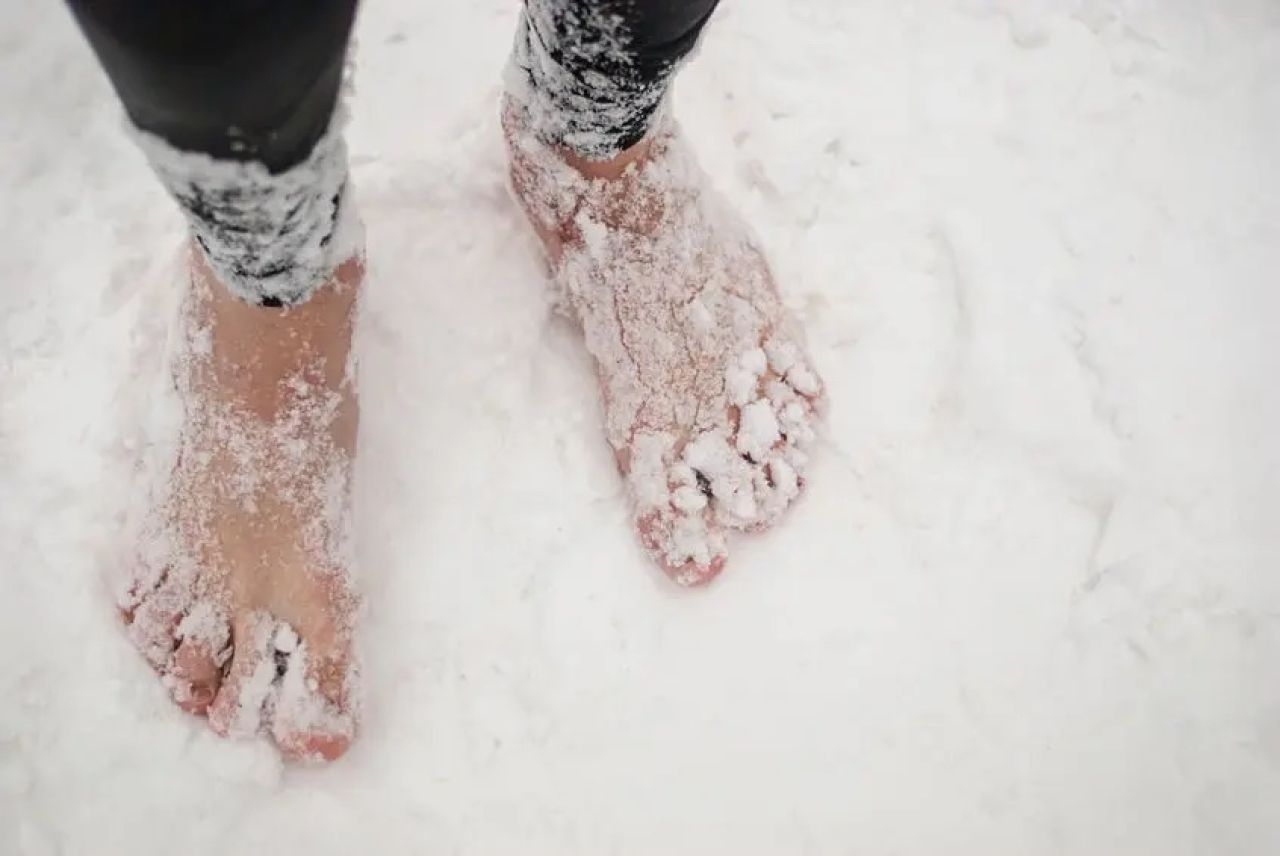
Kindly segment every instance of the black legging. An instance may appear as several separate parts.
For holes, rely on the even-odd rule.
[[[327,129],[337,96],[357,0],[68,0],[71,7],[134,124],[182,150],[205,153],[219,159],[257,161],[278,173],[304,160]],[[605,158],[641,139],[675,67],[690,51],[719,0],[526,0],[514,50],[513,73],[524,76],[531,93],[552,108],[553,119],[539,123],[539,131],[586,157]]]
[[[301,304],[352,250],[344,142],[332,124],[357,0],[67,0],[141,137],[153,167],[184,213],[194,237],[223,285],[246,301],[274,307]],[[607,159],[644,137],[677,65],[692,49],[719,0],[525,0],[507,76],[508,94],[523,108],[526,127],[545,141],[591,159]]]

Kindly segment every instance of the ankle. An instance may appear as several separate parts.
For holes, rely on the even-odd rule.
[[[508,94],[503,100],[501,111],[501,122],[510,147],[514,150],[519,143],[537,140],[537,148],[552,151],[559,160],[587,179],[615,180],[623,176],[631,165],[642,162],[648,158],[653,148],[654,136],[650,134],[611,158],[604,160],[587,158],[563,146],[546,143],[536,137],[523,106]]]
[[[196,329],[205,338],[203,367],[195,365],[200,385],[226,404],[266,421],[294,408],[298,395],[306,390],[339,390],[347,381],[356,300],[364,271],[358,256],[345,261],[305,303],[285,308],[252,305],[232,293],[219,281],[198,250],[192,250],[192,266],[194,292],[193,319]]]
[[[566,149],[558,149],[564,162],[589,179],[600,179],[611,181],[621,178],[631,166],[647,160],[653,148],[653,139],[647,136],[609,160],[591,160]]]

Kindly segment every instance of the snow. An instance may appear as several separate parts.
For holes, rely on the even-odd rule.
[[[647,561],[630,530],[581,338],[553,312],[536,244],[506,191],[496,97],[518,9],[514,0],[432,3],[384,0],[362,10],[351,144],[355,193],[367,226],[372,282],[361,319],[362,405],[356,532],[365,585],[364,723],[350,755],[328,769],[284,767],[264,740],[225,742],[176,709],[119,627],[104,580],[119,549],[127,498],[128,420],[147,392],[128,369],[180,240],[181,220],[150,175],[67,12],[57,4],[16,4],[0,25],[3,219],[0,285],[0,854],[299,853],[860,853],[1271,854],[1280,848],[1280,402],[1274,378],[1280,310],[1280,9],[1271,0],[804,0],[728,0],[675,95],[676,112],[717,183],[757,229],[832,399],[801,501],[778,530],[732,541],[729,568],[707,591],[680,591]]]

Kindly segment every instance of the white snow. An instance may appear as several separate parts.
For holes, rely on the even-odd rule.
[[[706,592],[678,590],[637,546],[603,432],[593,373],[578,335],[551,311],[540,253],[506,190],[496,102],[517,2],[379,0],[362,10],[351,144],[355,190],[368,231],[371,278],[360,332],[362,415],[355,532],[366,585],[364,722],[350,755],[325,770],[284,767],[265,741],[225,742],[176,709],[120,628],[103,578],[119,549],[129,481],[126,416],[146,393],[126,369],[180,240],[181,221],[122,128],[118,108],[65,10],[55,3],[14,3],[0,28],[0,707],[0,854],[456,853],[587,854],[1267,854],[1280,852],[1280,345],[1280,8],[1271,0],[802,0],[728,0],[675,95],[675,109],[707,168],[760,234],[831,397],[803,498],[778,530],[736,541],[727,571]]]

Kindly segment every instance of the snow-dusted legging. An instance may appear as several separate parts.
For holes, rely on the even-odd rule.
[[[342,238],[346,189],[346,157],[340,127],[333,122],[357,0],[69,0],[69,5],[112,82],[154,168],[187,217],[193,233],[223,283],[244,299],[272,307],[301,303],[325,280],[350,246]],[[640,140],[647,131],[680,61],[690,53],[719,0],[525,0],[507,75],[507,89],[543,139],[592,159],[605,159]]]

